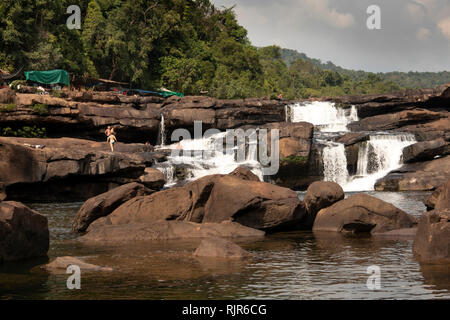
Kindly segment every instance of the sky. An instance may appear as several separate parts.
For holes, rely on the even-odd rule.
[[[329,61],[345,68],[375,72],[404,71],[450,71],[450,0],[211,0],[217,8],[235,6],[234,10],[240,24],[248,30],[248,36],[253,45],[258,46],[277,45],[284,48],[294,49],[304,53],[313,58],[320,59],[324,62]],[[368,29],[367,20],[373,23],[373,11],[367,12],[370,5],[377,5],[380,10],[380,29]]]

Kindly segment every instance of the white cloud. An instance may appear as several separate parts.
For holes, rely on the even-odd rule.
[[[450,17],[447,18],[442,20],[438,22],[438,27],[443,34],[449,39],[450,39]]]
[[[324,21],[333,26],[340,28],[348,28],[354,24],[355,20],[352,14],[348,13],[342,13],[338,12],[335,8],[330,8],[330,4],[328,0],[304,0],[299,2],[301,3],[299,4],[304,5],[305,10],[309,11],[316,19]]]

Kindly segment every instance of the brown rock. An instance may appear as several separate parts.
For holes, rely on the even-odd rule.
[[[138,183],[131,183],[113,189],[105,193],[99,195],[86,201],[74,217],[72,224],[72,229],[77,232],[85,232],[91,223],[100,218],[108,215],[121,205],[127,201],[138,196],[142,196],[152,194],[154,191],[147,188],[143,185]]]
[[[433,210],[435,207],[435,205],[439,196],[443,190],[444,189],[444,185],[443,185],[439,187],[425,200],[425,202],[424,203],[427,208],[427,211]]]
[[[327,208],[321,210],[317,215],[314,223],[313,230],[318,231],[349,232],[353,233],[364,232],[369,232],[373,234],[387,232],[393,230],[413,227],[416,222],[415,218],[407,214],[401,210],[390,204],[374,197],[364,194],[358,194],[340,201]]]
[[[446,156],[444,157],[424,162],[417,162],[404,165],[400,168],[394,171],[392,171],[386,176],[376,182],[375,187],[376,191],[423,191],[434,190],[446,182],[450,177],[450,156]]]
[[[214,237],[208,237],[210,238],[203,239],[193,255],[197,257],[217,258],[236,259],[246,259],[251,257],[252,255],[247,251],[230,241],[222,238]]]
[[[0,179],[5,185],[9,199],[25,201],[82,201],[107,191],[117,186],[136,181],[145,173],[145,168],[153,165],[155,153],[143,151],[146,146],[142,144],[126,144],[118,143],[114,153],[110,152],[106,143],[72,138],[49,139],[0,137]],[[156,188],[162,184],[158,179],[151,184]],[[36,145],[45,146],[43,149],[35,148]]]
[[[152,168],[145,168],[145,174],[139,177],[139,181],[147,187],[153,190],[159,190],[163,188],[166,182],[166,180],[164,174],[160,171],[156,169]]]
[[[49,234],[47,218],[46,217],[18,202],[7,201],[5,202],[0,202],[0,262],[5,261],[13,261],[26,259],[35,257],[46,256],[49,248]]]
[[[91,242],[120,243],[131,241],[169,240],[177,239],[202,238],[214,236],[227,238],[254,237],[258,238],[263,237],[265,233],[262,231],[246,227],[234,222],[210,223],[204,223],[200,224],[186,221],[167,221],[161,220],[150,223],[134,223],[119,225],[104,225],[93,228],[92,224],[88,233],[79,239],[81,241]]]
[[[103,267],[87,263],[77,258],[68,256],[58,257],[51,262],[42,267],[46,269],[46,270],[55,273],[66,273],[67,268],[71,265],[75,265],[81,268],[81,272],[98,271],[113,271],[113,269],[108,267]]]
[[[413,252],[418,261],[425,264],[450,264],[450,211],[448,208],[445,210],[436,210],[430,211],[423,215],[419,220],[418,229],[414,242]]]
[[[5,186],[3,182],[0,182],[0,201],[2,201],[6,199],[6,197]]]
[[[320,181],[312,183],[308,188],[304,200],[305,205],[308,213],[307,224],[310,227],[312,227],[316,216],[319,211],[330,206],[339,201],[344,199],[345,195],[343,189],[337,183]]]
[[[0,104],[5,104],[14,103],[16,95],[15,91],[9,88],[2,88],[4,89],[0,89]]]
[[[259,177],[252,172],[252,171],[247,168],[240,166],[235,169],[235,170],[228,174],[234,176],[235,176],[241,179],[251,181],[260,181]]]
[[[407,163],[432,160],[436,157],[441,157],[450,154],[450,143],[441,138],[436,140],[419,142],[409,146],[403,149],[403,162]]]
[[[408,125],[429,122],[449,117],[446,113],[436,112],[424,109],[416,109],[412,110],[407,110],[395,113],[384,114],[371,117],[360,120],[360,121],[349,124],[349,128],[353,131],[376,131],[397,129]]]
[[[178,187],[158,192],[149,196],[135,198],[125,203],[102,221],[98,221],[90,227],[95,228],[101,225],[119,225],[133,223],[150,223],[160,220],[179,220],[190,221],[199,223],[214,222],[218,223],[229,220],[236,220],[249,227],[262,229],[266,230],[290,226],[304,218],[305,212],[302,208],[296,192],[264,182],[244,180],[231,175],[214,175],[201,178],[182,187]]]

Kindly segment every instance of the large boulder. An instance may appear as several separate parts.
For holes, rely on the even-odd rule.
[[[438,211],[434,210],[428,212],[421,217],[418,224],[418,228],[414,242],[413,250],[416,258],[419,262],[426,264],[450,264],[450,209]]]
[[[264,182],[244,180],[232,175],[212,175],[201,178],[182,187],[177,187],[155,193],[149,196],[135,198],[125,203],[108,216],[95,222],[91,227],[96,227],[103,224],[119,225],[134,223],[150,223],[160,220],[181,220],[202,223],[211,222],[218,223],[230,220],[239,222],[249,227],[265,230],[289,228],[304,219],[306,211],[296,192],[291,190]]]
[[[186,221],[169,221],[161,220],[150,223],[134,223],[118,225],[100,225],[95,227],[92,224],[87,234],[78,239],[81,241],[91,243],[120,243],[136,241],[170,240],[181,239],[204,238],[214,236],[214,237],[235,238],[259,238],[264,237],[265,232],[246,227],[234,222],[210,223],[204,223],[200,224]]]
[[[145,151],[146,146],[142,144],[127,144],[117,143],[117,152],[111,153],[106,142],[98,142],[86,140],[69,138],[49,139],[0,137],[0,179],[5,185],[8,199],[26,201],[82,201],[108,191],[113,188],[127,183],[139,181],[139,177],[145,173],[145,169],[154,163],[157,153]],[[156,186],[161,186],[161,181],[155,181]]]
[[[450,177],[450,156],[447,156],[435,159],[430,161],[410,163],[404,165],[400,168],[391,172],[386,176],[376,182],[375,187],[376,191],[429,191],[434,190],[446,182]]]
[[[308,188],[305,196],[304,201],[308,213],[307,222],[308,227],[312,227],[316,216],[319,211],[330,206],[339,201],[344,199],[345,195],[343,189],[337,183],[320,181],[312,183]]]
[[[91,223],[100,218],[108,215],[125,202],[138,196],[142,196],[152,194],[154,191],[145,187],[144,185],[137,183],[131,183],[113,189],[105,193],[99,195],[86,201],[73,218],[72,229],[77,232],[85,232]]]
[[[0,202],[0,262],[5,261],[13,261],[43,256],[46,256],[49,248],[49,237],[48,222],[46,217],[18,202],[7,201],[5,202]]]
[[[233,259],[244,259],[249,258],[253,255],[229,240],[217,237],[210,237],[202,240],[200,244],[193,254],[196,257],[216,258]]]
[[[428,264],[450,264],[450,179],[443,187],[437,199],[434,210],[428,212],[419,219],[418,230],[415,238],[413,250],[416,257],[421,263]]]
[[[432,160],[439,156],[444,156],[450,154],[450,143],[441,138],[431,141],[424,141],[416,143],[407,147],[403,149],[403,162],[406,163]]]
[[[393,230],[413,227],[416,223],[416,219],[392,205],[377,198],[364,194],[358,194],[340,201],[327,208],[323,209],[319,211],[314,222],[313,231],[320,231],[345,232],[355,233],[364,232],[369,232],[373,234],[388,232]]]

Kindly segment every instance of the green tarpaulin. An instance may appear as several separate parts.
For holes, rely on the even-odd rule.
[[[165,98],[169,97],[174,95],[179,97],[183,97],[185,95],[182,93],[170,91],[161,91],[163,92],[159,92],[157,93]]]
[[[64,70],[50,70],[48,71],[25,71],[24,73],[27,80],[36,82],[44,84],[63,84],[70,87],[69,74]]]

